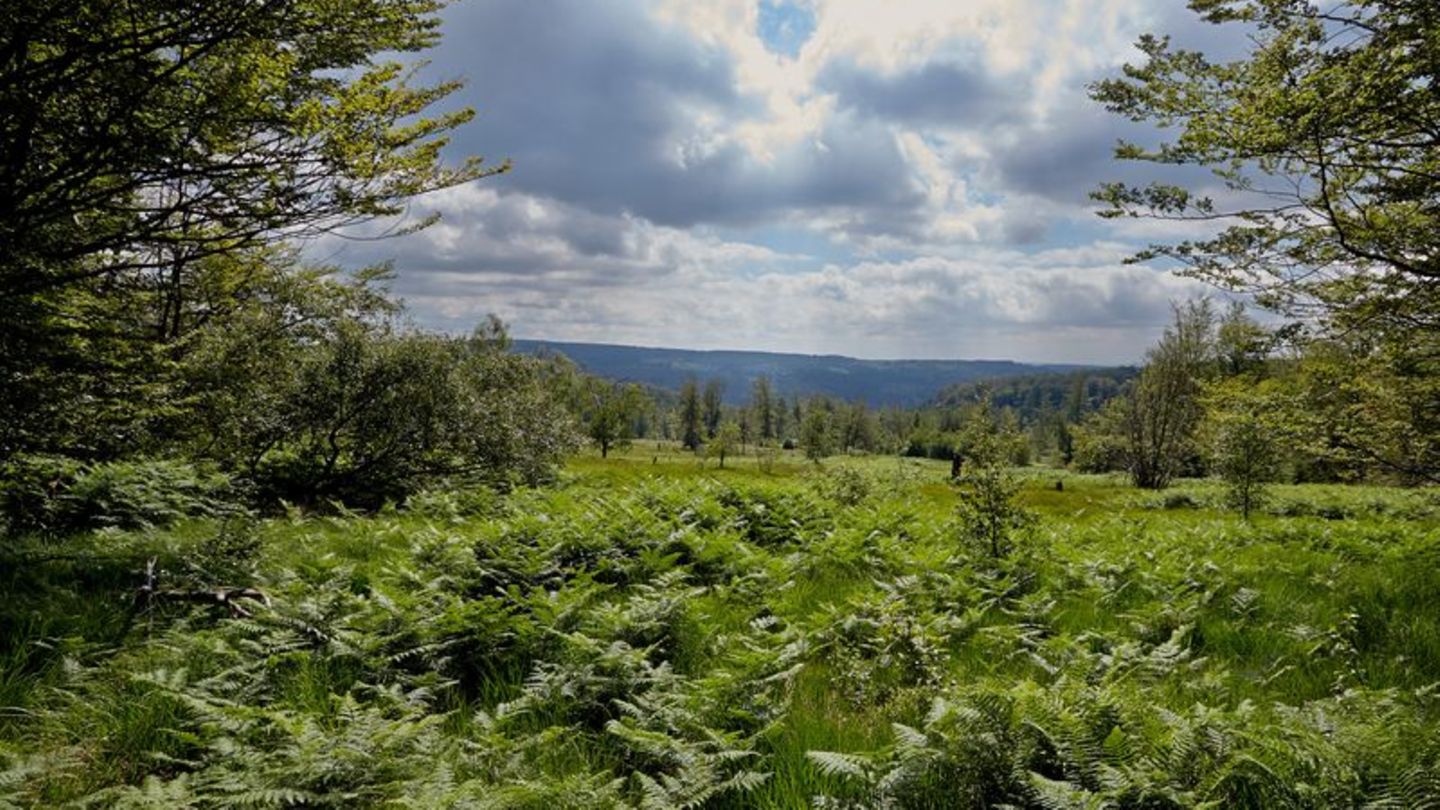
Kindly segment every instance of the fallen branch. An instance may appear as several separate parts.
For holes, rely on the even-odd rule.
[[[151,558],[146,564],[145,583],[137,590],[136,605],[139,609],[147,608],[159,601],[178,601],[225,606],[233,618],[250,618],[252,613],[236,600],[249,600],[258,602],[268,607],[271,603],[269,597],[260,590],[249,587],[232,588],[221,587],[207,589],[174,589],[157,587],[156,558]]]

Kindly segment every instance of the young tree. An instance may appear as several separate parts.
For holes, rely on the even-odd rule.
[[[1278,475],[1282,449],[1289,443],[1295,429],[1294,415],[1298,406],[1295,396],[1277,380],[1256,381],[1248,378],[1238,377],[1217,382],[1207,388],[1204,402],[1206,414],[1203,431],[1212,469],[1227,485],[1227,501],[1248,521],[1254,509],[1263,503],[1267,493],[1267,485]]]
[[[1025,437],[1007,429],[1004,422],[995,418],[987,399],[973,409],[961,431],[960,447],[964,459],[955,481],[959,488],[957,514],[962,535],[967,541],[984,547],[992,558],[998,559],[1008,554],[1013,546],[1014,534],[1033,523],[1033,515],[1014,502],[1021,485],[1009,466],[1016,446],[1025,443]]]
[[[722,421],[723,413],[723,403],[724,381],[717,379],[712,379],[706,382],[703,395],[702,416],[706,438],[714,438]]]
[[[703,442],[703,427],[701,406],[697,383],[694,379],[688,379],[682,384],[678,406],[679,434],[684,448],[691,451],[697,451]]]
[[[790,412],[784,397],[776,397],[774,411],[774,438],[783,444],[784,441],[790,438]]]
[[[706,456],[717,458],[719,467],[723,469],[726,457],[734,454],[739,450],[741,443],[740,427],[733,421],[726,421],[721,426],[713,439],[706,445]]]

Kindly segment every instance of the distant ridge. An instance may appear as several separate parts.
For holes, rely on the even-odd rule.
[[[1086,366],[1053,364],[1036,365],[1000,360],[866,360],[836,355],[807,355],[752,351],[667,349],[605,344],[516,339],[515,350],[528,355],[549,351],[565,355],[587,372],[601,377],[675,390],[690,376],[700,381],[717,378],[724,382],[726,403],[738,405],[749,400],[752,380],[761,375],[769,376],[777,394],[787,397],[823,394],[849,400],[863,400],[873,406],[895,405],[916,406],[931,401],[944,386],[1050,372],[1076,371]]]

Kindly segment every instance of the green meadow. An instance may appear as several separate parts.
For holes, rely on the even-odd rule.
[[[622,452],[571,459],[556,485],[508,492],[432,491],[378,512],[215,518],[156,528],[10,542],[0,573],[0,806],[237,807],[1426,807],[1440,800],[1440,492],[1355,486],[1281,486],[1250,522],[1224,510],[1218,485],[1187,480],[1162,493],[1140,493],[1122,479],[1029,467],[1019,499],[1034,515],[1010,554],[997,559],[963,541],[946,463],[882,457],[731,456],[723,468],[659,444],[640,443]],[[158,597],[218,584],[234,590],[213,602]]]

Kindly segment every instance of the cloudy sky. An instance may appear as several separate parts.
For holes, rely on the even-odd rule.
[[[1204,291],[1160,268],[1121,264],[1135,247],[1170,235],[1147,224],[1097,219],[1086,194],[1102,180],[1152,177],[1153,167],[1116,164],[1110,154],[1117,137],[1151,142],[1156,135],[1107,113],[1085,97],[1086,84],[1137,58],[1132,43],[1144,31],[1173,33],[1182,44],[1222,49],[1236,34],[1197,22],[1179,0],[462,0],[445,11],[444,39],[423,76],[466,80],[453,102],[476,108],[478,117],[454,136],[455,152],[513,161],[513,172],[416,200],[413,216],[439,211],[442,223],[405,238],[374,242],[328,239],[312,251],[345,266],[393,259],[399,292],[423,326],[461,331],[495,311],[522,337],[694,348],[735,348],[893,358],[979,358],[1106,363],[1136,360],[1168,320],[1168,302]]]

